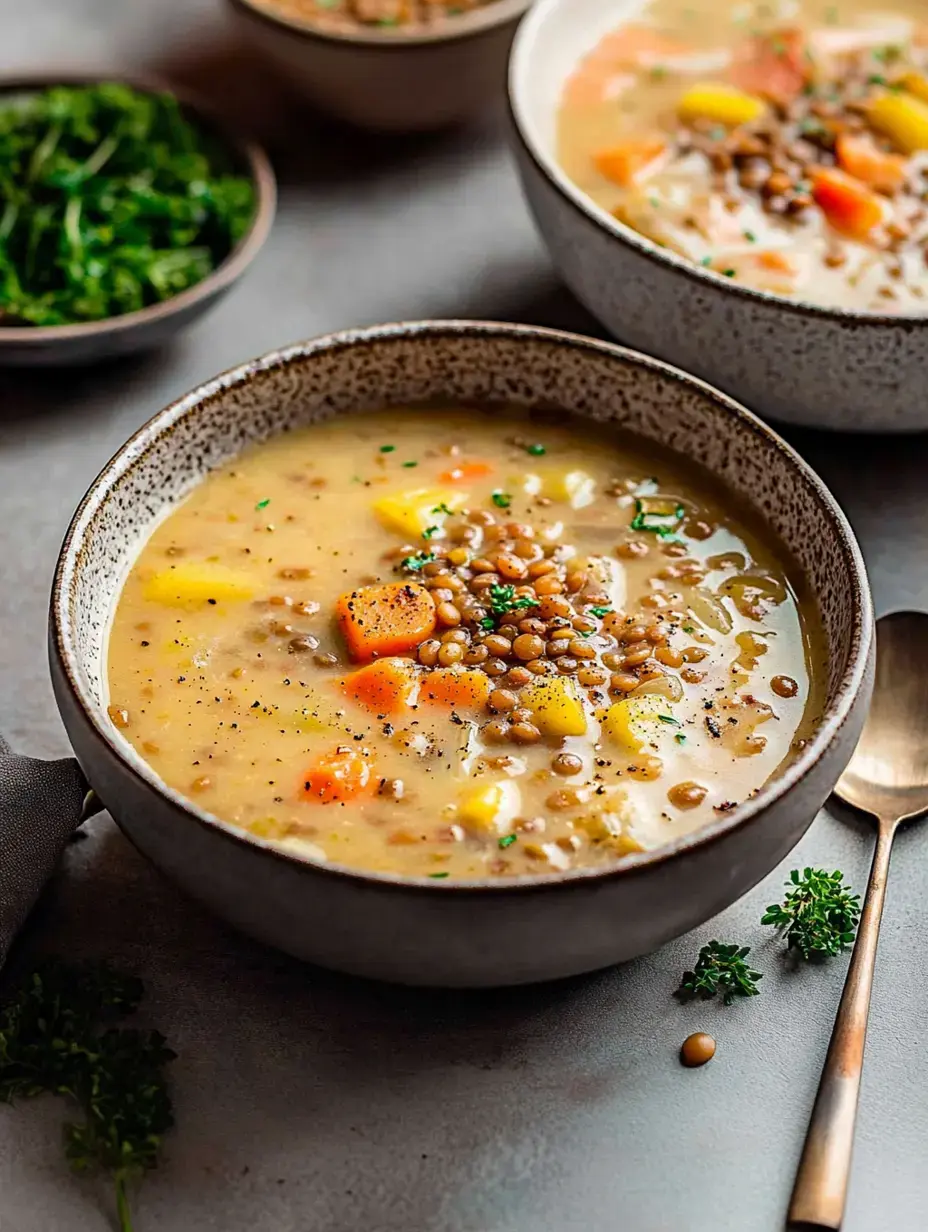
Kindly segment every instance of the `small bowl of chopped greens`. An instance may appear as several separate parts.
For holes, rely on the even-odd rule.
[[[514,33],[531,0],[229,0],[232,14],[248,40],[295,89],[319,107],[352,124],[371,130],[402,132],[433,130],[466,120],[504,97],[507,59]]]
[[[230,133],[202,106],[158,87],[124,79],[102,81],[66,75],[51,79],[23,78],[0,83],[0,365],[29,366],[80,364],[159,346],[209,308],[236,282],[263,244],[275,213],[276,187],[270,164],[260,148]]]

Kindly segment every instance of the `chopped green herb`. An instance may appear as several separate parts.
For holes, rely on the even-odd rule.
[[[414,460],[408,460],[410,461],[405,461],[401,464],[403,468],[413,468],[418,466],[418,461]]]
[[[429,540],[440,530],[440,527],[432,525],[426,528],[422,533],[422,538]]]
[[[438,872],[427,875],[432,879],[444,879],[449,876],[449,872]]]
[[[681,722],[672,716],[661,714],[657,716],[660,722],[669,725],[680,727],[682,726]]]
[[[255,184],[237,173],[227,151],[216,139],[190,122],[172,94],[142,92],[117,81],[85,86],[60,85],[29,94],[11,92],[0,105],[0,309],[8,324],[51,326],[100,320],[134,312],[167,300],[201,282],[222,263],[251,226],[255,210]]]
[[[867,80],[868,84],[875,85],[886,85],[887,83],[885,76],[877,73],[873,73],[868,76]]]
[[[530,596],[515,596],[515,587],[511,585],[504,585],[494,584],[487,589],[487,598],[492,613],[498,616],[503,615],[507,612],[537,607],[539,600]]]
[[[257,503],[255,507],[256,511],[262,510],[268,506],[270,502],[270,498],[265,498]]]
[[[601,618],[614,610],[611,605],[597,605],[599,606],[594,606],[589,609],[590,613],[597,618]]]
[[[490,616],[479,619],[478,623],[481,628],[488,630],[493,630],[496,624],[495,620]]]
[[[379,447],[379,451],[384,454],[390,453],[395,451],[396,446],[391,444],[386,444]]]
[[[444,514],[449,516],[453,515],[453,511],[446,503],[442,502],[431,509],[431,514]]]
[[[745,229],[743,233],[744,238],[750,243],[755,243],[757,238],[755,232]]]
[[[0,1013],[0,1103],[47,1093],[64,1096],[79,1105],[83,1119],[65,1126],[65,1151],[75,1172],[107,1171],[114,1181],[119,1232],[132,1232],[128,1193],[128,1185],[156,1166],[163,1136],[173,1125],[172,1108],[163,1070],[175,1055],[158,1032],[114,1027],[112,1023],[136,1010],[144,992],[140,981],[114,972],[104,965],[72,965],[49,960],[24,981]]]
[[[733,268],[728,268],[721,272],[725,277],[734,278],[736,274],[736,270]]]
[[[538,443],[534,443],[526,446],[525,448],[527,453],[533,456],[543,456],[547,452],[546,447]]]
[[[498,846],[502,849],[506,849],[517,841],[517,836],[514,834],[510,834],[502,837],[498,840]]]
[[[714,940],[701,948],[694,970],[684,972],[677,994],[682,1001],[695,998],[710,999],[721,993],[725,1005],[730,1005],[736,997],[750,997],[758,994],[757,982],[762,978],[762,974],[749,968],[745,960],[751,948],[724,944]]]
[[[711,266],[713,259],[712,255],[706,255],[701,259],[700,263],[702,266],[707,268]]]
[[[684,633],[691,634],[695,632],[695,627],[689,624],[687,625],[683,625],[682,629]]]
[[[652,194],[648,196],[648,201],[652,208],[656,209],[660,208],[661,204],[661,200],[656,196]]]
[[[806,961],[839,954],[853,944],[860,916],[860,896],[852,893],[850,886],[845,885],[840,870],[829,874],[825,870],[806,868],[800,876],[799,870],[792,870],[787,885],[788,891],[782,904],[773,904],[767,909],[760,923],[776,927],[785,935],[788,949],[798,951]]]
[[[408,556],[401,561],[402,568],[416,572],[421,571],[426,564],[433,562],[436,558],[434,553],[421,551],[413,555]]]
[[[675,742],[681,745],[685,744],[687,739],[686,735],[681,732],[675,734],[674,738]]]
[[[668,523],[666,519],[673,519],[675,524],[686,514],[683,505],[676,504],[672,512],[661,509],[647,508],[648,499],[636,498],[635,503],[635,514],[630,524],[630,529],[637,531],[644,531],[657,534],[660,538],[665,538],[673,534],[675,526]],[[651,503],[665,505],[669,502],[653,501]]]
[[[493,492],[491,498],[494,505],[499,508],[506,509],[510,507],[512,500],[511,495],[498,490]]]

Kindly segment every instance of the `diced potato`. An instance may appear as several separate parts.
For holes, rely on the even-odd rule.
[[[536,472],[524,474],[513,481],[513,486],[519,486],[527,495],[541,495],[553,501],[569,504],[572,508],[577,509],[587,506],[594,501],[596,492],[596,483],[594,478],[583,470],[565,470],[553,467],[540,469]]]
[[[663,733],[680,725],[673,715],[672,705],[664,698],[654,693],[635,697],[626,697],[610,706],[603,721],[603,729],[613,741],[631,753],[639,753],[646,747],[657,742]]]
[[[518,786],[512,780],[501,780],[467,788],[462,794],[458,802],[457,817],[459,822],[479,834],[485,835],[504,832],[509,823],[518,813],[521,797]]]
[[[908,155],[928,148],[928,103],[910,93],[898,92],[885,94],[876,98],[868,107],[868,118],[873,127],[890,138],[899,149]]]
[[[681,119],[689,122],[701,119],[732,127],[757,121],[767,110],[766,105],[762,99],[724,83],[710,82],[696,84],[684,93],[678,104],[678,113]]]
[[[211,602],[216,604],[242,602],[254,597],[254,588],[251,578],[218,563],[183,563],[155,574],[145,584],[143,594],[146,600],[170,607],[194,609]]]
[[[912,72],[905,75],[902,79],[901,84],[904,90],[922,100],[928,103],[928,76],[918,73]]]
[[[578,818],[574,823],[595,844],[606,847],[618,856],[643,851],[645,847],[631,832],[636,819],[635,812],[625,793],[617,793],[609,796],[606,801]]]
[[[454,511],[466,504],[466,493],[446,488],[410,490],[391,494],[376,501],[373,506],[376,516],[387,529],[411,538],[418,538],[431,526],[442,526],[447,516],[440,507]]]
[[[533,711],[536,726],[546,735],[558,737],[585,735],[587,729],[587,720],[578,687],[574,681],[565,677],[539,677],[522,693],[522,703]]]

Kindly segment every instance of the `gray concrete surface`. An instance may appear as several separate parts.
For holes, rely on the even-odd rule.
[[[180,1055],[172,1071],[178,1118],[165,1163],[137,1195],[138,1232],[778,1232],[846,965],[788,973],[757,926],[790,866],[810,862],[841,868],[862,887],[872,842],[866,827],[822,815],[789,863],[709,927],[627,968],[554,986],[488,995],[434,994],[371,986],[295,964],[236,936],[189,904],[144,863],[105,816],[72,848],[22,940],[21,960],[41,950],[108,957],[143,976],[149,989],[144,1018],[164,1029]],[[282,182],[281,212],[271,243],[245,284],[169,352],[82,375],[0,374],[0,726],[20,749],[52,757],[67,751],[47,677],[44,642],[47,595],[55,556],[70,513],[94,473],[132,430],[165,402],[216,371],[281,342],[346,325],[426,315],[486,316],[596,329],[558,285],[528,221],[506,153],[501,115],[460,135],[391,143],[352,137],[286,105],[270,81],[228,40],[221,8],[211,1],[0,0],[0,67],[5,72],[48,64],[142,65],[190,82],[251,123],[271,144]],[[875,992],[847,1232],[921,1232],[928,1224],[928,1070],[921,1064],[928,951],[922,938],[928,882],[928,831],[903,834],[895,858]],[[795,441],[831,482],[863,538],[879,610],[928,603],[928,536],[925,529],[925,441],[851,441],[795,433]],[[71,1177],[63,1164],[56,1104],[0,1110],[0,1232],[96,1232],[109,1226],[106,1189]],[[669,995],[700,945],[712,936],[752,943],[767,975],[758,999],[732,1008],[679,1006]],[[675,1061],[681,1038],[698,1027],[716,1034],[720,1050],[709,1068],[687,1073]]]

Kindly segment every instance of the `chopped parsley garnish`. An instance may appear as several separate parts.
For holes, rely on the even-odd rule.
[[[498,840],[498,846],[502,849],[506,849],[517,841],[517,836],[514,834],[510,834],[502,837]]]
[[[255,507],[255,511],[260,511],[268,506],[270,502],[270,498],[265,498],[257,503]]]
[[[675,734],[674,738],[675,742],[681,745],[686,744],[686,735],[681,732]]]
[[[431,509],[431,514],[444,514],[449,516],[453,515],[453,511],[446,503],[442,502]]]
[[[494,505],[501,509],[507,509],[511,506],[512,499],[511,495],[502,491],[498,490],[493,492],[491,498]]]
[[[594,606],[589,609],[590,613],[597,618],[601,618],[614,610],[611,605],[604,605],[600,606]]]
[[[750,243],[755,243],[757,238],[755,233],[750,230],[744,230],[743,233],[744,238]]]
[[[711,255],[706,255],[701,259],[700,263],[702,266],[707,268],[711,266],[713,259]]]
[[[688,633],[686,634],[691,634],[695,632],[695,627],[692,625],[683,625],[682,628],[683,632]]]
[[[391,444],[384,444],[386,445],[381,445],[379,451],[384,454],[389,453],[395,451],[396,446]]]
[[[722,271],[725,277],[734,278],[736,274],[736,270],[733,268],[728,268]]]
[[[498,616],[513,611],[537,607],[538,603],[537,598],[529,596],[515,596],[515,587],[511,585],[502,585],[496,584],[489,587],[487,595],[491,612]]]
[[[528,444],[525,449],[528,454],[532,456],[543,456],[547,452],[546,447],[539,443]]]
[[[495,628],[495,620],[491,617],[484,617],[479,620],[478,623],[480,627],[487,630],[491,630]]]
[[[406,569],[417,572],[422,570],[426,564],[433,562],[436,558],[435,554],[430,552],[420,552],[402,559],[401,566]]]
[[[418,466],[418,461],[414,460],[409,460],[402,463],[402,468],[413,468]]]
[[[449,872],[438,872],[427,875],[432,879],[444,879],[449,876]]]
[[[433,525],[426,528],[422,533],[422,538],[429,540],[437,533],[438,533],[440,529],[437,525]]]
[[[680,727],[682,726],[681,722],[672,716],[661,714],[657,716],[659,721],[665,724]]]
[[[630,524],[630,528],[635,531],[644,531],[657,534],[660,538],[665,538],[673,533],[674,526],[669,524],[667,519],[673,519],[676,523],[685,515],[685,508],[680,504],[676,504],[672,512],[647,507],[647,502],[638,497],[635,502],[635,515]],[[667,505],[667,501],[656,503]]]

